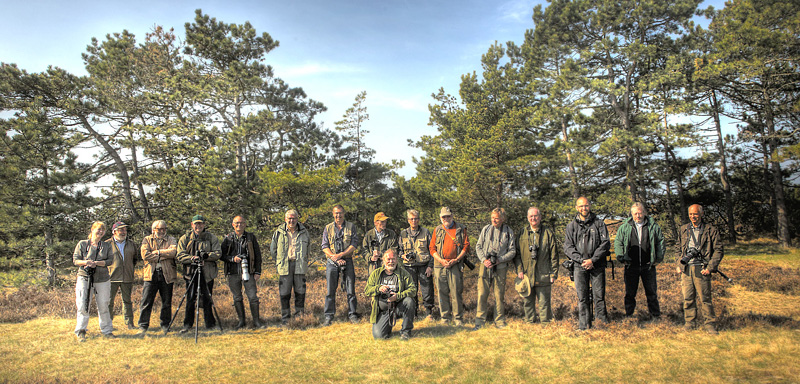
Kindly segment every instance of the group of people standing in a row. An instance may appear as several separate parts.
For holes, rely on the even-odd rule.
[[[127,239],[126,224],[117,221],[112,228],[112,239],[102,242],[106,227],[101,221],[93,224],[89,238],[78,243],[72,259],[79,268],[76,287],[77,321],[75,332],[80,341],[85,341],[89,295],[96,295],[102,335],[113,338],[111,316],[116,291],[122,291],[126,326],[135,330],[131,300],[134,264],[140,256],[144,263],[144,283],[138,326],[140,335],[146,334],[156,293],[161,296],[161,330],[170,326],[173,283],[177,279],[176,262],[184,264],[187,308],[181,333],[188,331],[195,322],[193,308],[199,291],[207,329],[216,325],[211,294],[221,258],[238,319],[237,330],[246,324],[242,288],[248,298],[254,327],[261,327],[256,283],[262,272],[261,252],[255,235],[245,231],[247,224],[241,215],[233,218],[233,231],[221,242],[205,228],[205,217],[193,216],[190,230],[177,241],[166,233],[166,222],[159,220],[152,223],[152,234],[143,240],[139,254]],[[412,209],[406,212],[409,226],[398,234],[386,227],[388,218],[382,211],[374,216],[374,228],[368,231],[361,242],[354,223],[345,221],[345,209],[338,204],[332,208],[333,222],[324,227],[321,247],[327,259],[326,270],[327,291],[323,313],[323,327],[332,324],[336,309],[336,293],[339,285],[346,294],[349,321],[358,322],[353,258],[360,247],[370,268],[364,294],[372,299],[370,319],[374,338],[388,338],[398,317],[402,318],[401,339],[409,339],[421,301],[427,319],[434,318],[434,290],[438,299],[441,322],[463,325],[463,271],[471,246],[466,226],[455,221],[449,207],[440,208],[440,224],[432,231],[420,226],[420,213]],[[528,223],[517,234],[506,222],[506,213],[501,207],[491,211],[491,223],[482,228],[474,247],[479,261],[478,301],[474,329],[480,329],[490,320],[499,328],[506,327],[504,296],[507,272],[513,268],[515,287],[523,299],[525,322],[551,322],[551,286],[558,276],[559,256],[555,231],[543,224],[540,209],[531,206],[526,214]],[[564,237],[565,266],[574,280],[579,304],[579,330],[589,329],[595,316],[601,323],[609,322],[605,304],[605,271],[611,243],[605,223],[592,212],[588,199],[582,197],[576,200],[577,215],[566,227]],[[697,316],[697,303],[699,299],[707,332],[717,334],[709,280],[724,255],[716,228],[702,221],[703,211],[700,205],[689,206],[690,223],[682,226],[675,253],[684,301],[685,328],[692,329]],[[655,266],[664,260],[665,248],[662,231],[640,203],[633,203],[630,217],[619,227],[614,245],[617,259],[625,265],[625,315],[632,316],[640,278],[644,287],[650,316],[660,318]],[[277,265],[282,324],[292,319],[291,296],[294,291],[295,316],[303,315],[310,239],[308,231],[298,220],[298,212],[290,209],[272,237],[269,250]],[[493,289],[495,301],[493,312],[488,305],[488,295]]]

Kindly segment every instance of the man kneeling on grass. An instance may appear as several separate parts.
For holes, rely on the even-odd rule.
[[[416,286],[413,282],[412,276],[403,268],[398,268],[397,255],[393,249],[389,249],[383,255],[383,266],[372,272],[368,279],[365,290],[365,296],[372,297],[370,321],[373,325],[372,332],[375,339],[389,339],[397,316],[402,316],[403,322],[401,330],[401,339],[406,340],[410,338],[410,333],[413,328],[413,320],[416,314],[416,307],[414,299],[417,293]]]

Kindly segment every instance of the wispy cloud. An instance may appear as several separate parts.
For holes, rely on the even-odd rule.
[[[516,22],[529,22],[532,14],[532,10],[535,4],[540,2],[533,0],[512,0],[500,5],[498,8],[499,15],[501,20]]]
[[[309,62],[294,66],[282,66],[279,70],[279,76],[296,77],[314,76],[326,74],[340,74],[364,72],[363,68],[342,64],[323,63],[313,62]]]

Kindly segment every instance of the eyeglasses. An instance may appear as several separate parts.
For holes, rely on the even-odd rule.
[[[413,218],[408,218],[408,221],[419,221],[419,218],[415,217],[411,217]]]
[[[154,230],[159,231],[166,231],[166,228],[164,227],[157,227],[155,228],[154,229]]]
[[[233,222],[233,225],[243,225],[247,223],[244,222]]]

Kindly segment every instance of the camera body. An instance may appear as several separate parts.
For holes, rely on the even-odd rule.
[[[417,259],[417,257],[416,252],[412,251],[407,253],[406,254],[406,258],[408,261],[408,263],[415,263]]]
[[[87,274],[87,275],[91,277],[95,273],[96,267],[86,267],[85,265],[81,267]]]
[[[370,246],[373,251],[378,249],[380,244],[378,240],[376,239],[374,239],[370,241]]]
[[[490,252],[487,254],[487,258],[492,264],[496,264],[497,263],[497,259],[498,257],[496,252]]]
[[[689,247],[687,250],[686,254],[680,260],[681,264],[686,265],[693,259],[697,258],[698,259],[702,259],[702,256],[698,248],[693,247]]]
[[[575,262],[568,258],[560,265],[564,268],[569,272],[569,276],[571,281],[574,281],[574,270]]]
[[[529,249],[531,257],[532,260],[536,260],[538,256],[539,244],[529,245]]]
[[[381,293],[381,299],[384,300],[388,300],[389,297],[394,294],[396,294],[399,292],[394,288],[389,288],[389,291],[386,293]]]
[[[344,246],[343,241],[341,238],[338,238],[334,240],[334,245],[333,243],[334,249],[334,251],[337,253],[341,252],[344,250]]]

